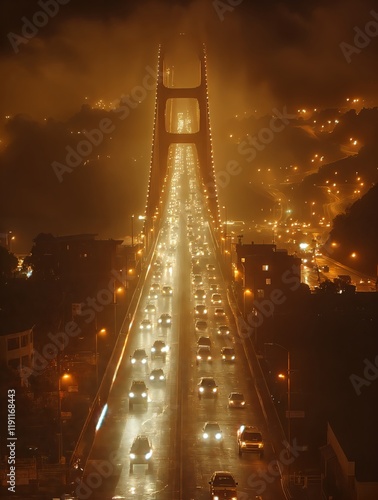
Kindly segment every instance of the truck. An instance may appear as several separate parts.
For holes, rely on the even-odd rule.
[[[237,432],[238,455],[241,457],[243,453],[258,453],[261,459],[264,454],[264,444],[263,440],[262,435],[258,428],[254,426],[248,425],[241,425]]]

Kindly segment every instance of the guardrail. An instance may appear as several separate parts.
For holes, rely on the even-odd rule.
[[[131,323],[128,319],[134,317],[136,311],[140,300],[142,285],[150,269],[150,265],[146,264],[142,270],[122,324],[111,355],[104,374],[81,432],[70,460],[67,477],[67,484],[73,483],[80,473],[77,471],[83,471],[91,451],[95,435],[97,422],[106,403],[107,398],[115,378],[115,374],[119,365],[119,361],[130,331]],[[146,263],[150,262],[155,251],[157,239],[157,236],[146,258]],[[159,226],[157,234],[161,231]]]

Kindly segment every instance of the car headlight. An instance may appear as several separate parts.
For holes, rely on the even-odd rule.
[[[148,460],[150,459],[152,455],[152,451],[148,452],[145,456],[145,459]]]
[[[132,460],[136,458],[136,455],[134,453],[130,453],[130,459],[132,459]]]
[[[144,357],[142,360],[142,364],[145,364],[147,361]]]
[[[199,355],[197,355],[197,360],[201,360],[201,356]]]
[[[134,398],[134,393],[132,392],[130,392],[129,395],[130,398]]]
[[[141,394],[142,398],[146,398],[147,394],[144,392]]]
[[[207,314],[207,309],[206,309],[202,312],[205,314]]]
[[[217,388],[213,388],[212,391],[214,393],[218,392],[217,391]]]
[[[135,358],[132,358],[131,361],[132,364],[135,364],[136,360]]]
[[[242,401],[241,404],[243,407],[245,405],[245,401]]]
[[[207,359],[210,361],[212,359],[211,355],[210,357],[209,355]]]
[[[235,356],[234,355],[230,358],[233,360],[235,360]]]
[[[220,440],[222,438],[222,434],[218,432],[218,433],[215,434],[215,438],[218,440]]]
[[[218,496],[213,496],[213,500],[220,500]]]
[[[203,393],[204,392],[204,388],[203,387],[199,387],[199,392]]]
[[[154,348],[153,346],[151,349],[152,352],[155,352],[156,350],[155,346]]]
[[[150,375],[150,378],[149,376],[150,380],[154,380],[155,376],[154,378],[154,375]]]
[[[242,441],[241,444],[242,447],[245,447],[246,446],[246,442]]]
[[[159,317],[158,322],[160,325],[162,322],[162,321]]]
[[[160,375],[159,380],[164,380],[164,376],[162,375]]]
[[[149,329],[151,329],[151,325],[149,323],[146,328]]]
[[[226,359],[226,356],[224,355],[222,355],[222,359]]]
[[[203,433],[203,438],[206,439],[208,438],[208,434],[207,433]]]
[[[167,352],[168,351],[168,347],[166,346],[162,348],[161,351],[162,352]]]
[[[171,323],[171,319],[168,319],[166,320],[169,325]]]
[[[263,443],[259,443],[258,447],[260,448],[260,449],[264,447],[264,444]]]

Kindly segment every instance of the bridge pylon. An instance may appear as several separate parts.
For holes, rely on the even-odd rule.
[[[169,70],[165,63],[166,57],[170,47],[166,44],[160,44],[158,53],[157,76],[152,147],[150,165],[149,181],[145,217],[145,233],[147,237],[147,245],[153,241],[150,234],[156,232],[164,204],[165,186],[169,180],[168,158],[170,146],[174,144],[191,144],[195,146],[197,152],[198,166],[202,199],[206,203],[213,229],[218,230],[220,223],[220,216],[215,175],[210,120],[207,69],[207,59],[206,48],[204,44],[193,46],[199,61],[200,77],[199,84],[194,87],[176,87],[169,84]],[[190,133],[186,132],[179,132],[171,126],[167,126],[167,115],[169,107],[169,101],[177,99],[190,99],[197,103],[198,117],[198,129]]]

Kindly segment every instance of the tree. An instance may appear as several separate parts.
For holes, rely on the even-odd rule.
[[[18,259],[4,247],[0,246],[0,282],[4,282],[11,278],[18,265]]]

